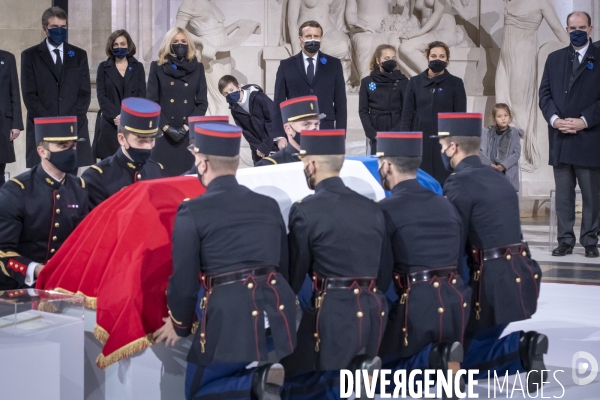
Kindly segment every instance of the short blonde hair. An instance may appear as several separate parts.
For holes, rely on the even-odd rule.
[[[195,58],[196,58],[196,48],[194,43],[189,33],[184,28],[176,27],[171,29],[166,33],[158,53],[158,65],[162,65],[167,63],[167,56],[170,55],[175,57],[175,55],[171,50],[171,44],[174,38],[180,33],[186,36],[188,47],[188,52],[186,57],[189,62]]]

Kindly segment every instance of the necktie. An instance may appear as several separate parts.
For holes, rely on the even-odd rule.
[[[309,58],[307,59],[309,63],[309,64],[307,68],[307,76],[310,84],[311,82],[311,85],[314,78],[315,72],[314,65],[313,61],[315,60],[313,58]]]
[[[573,62],[573,68],[572,72],[575,74],[580,65],[581,64],[579,60],[580,53],[579,52],[575,52],[575,54]]]
[[[60,54],[60,50],[56,49],[53,50],[53,51],[56,55],[56,60],[55,62],[56,70],[58,73],[59,76],[61,74],[62,66],[62,60]]]

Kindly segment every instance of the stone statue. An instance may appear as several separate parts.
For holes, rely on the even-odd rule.
[[[301,50],[300,45],[297,39],[299,31],[298,30],[302,23],[311,20],[317,21],[323,28],[323,32],[322,51],[327,54],[340,59],[344,70],[344,76],[347,88],[351,88],[350,82],[351,68],[351,55],[350,40],[345,32],[344,17],[344,12],[346,0],[288,0],[288,4],[287,17],[289,36],[293,54],[298,54]]]
[[[412,76],[420,73],[427,69],[428,65],[428,61],[423,54],[428,44],[434,41],[441,41],[450,47],[455,47],[460,43],[459,30],[455,21],[452,3],[447,0],[413,0],[411,11],[411,15],[420,15],[419,29],[410,31],[400,37],[399,54],[400,64],[407,75]]]
[[[370,60],[378,45],[387,44],[398,46],[400,36],[419,28],[415,18],[409,19],[409,7],[406,7],[406,0],[347,0],[345,14],[346,22],[352,34],[353,60],[360,79],[370,75]]]
[[[496,101],[508,104],[512,111],[514,125],[524,131],[523,160],[521,164],[524,170],[529,171],[536,169],[540,166],[540,158],[539,147],[536,143],[536,126],[538,103],[538,85],[537,68],[538,46],[537,31],[544,18],[557,37],[566,47],[570,41],[569,36],[562,26],[554,9],[548,0],[533,1],[529,0],[505,0],[504,27],[504,33],[499,62],[497,70],[495,86],[496,92]]]
[[[194,41],[201,53],[201,60],[205,68],[209,102],[208,115],[228,115],[228,106],[223,97],[218,90],[218,81],[224,75],[231,73],[231,62],[230,51],[238,47],[252,34],[260,34],[260,23],[249,20],[239,20],[228,26],[224,26],[225,16],[212,0],[184,0],[178,11],[176,19],[176,26],[187,29],[191,34]]]

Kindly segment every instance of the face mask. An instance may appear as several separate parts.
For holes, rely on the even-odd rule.
[[[63,28],[50,28],[52,29],[48,29],[48,38],[52,45],[58,46],[65,42],[67,37],[67,29]]]
[[[236,92],[232,92],[227,95],[226,98],[227,103],[231,104],[232,105],[236,104],[240,99],[241,97],[241,92],[239,91],[234,91]]]
[[[389,73],[393,72],[396,68],[397,64],[395,60],[388,60],[381,63],[381,68],[382,66],[383,70]]]
[[[455,169],[451,166],[451,160],[453,156],[451,157],[446,154],[447,149],[448,150],[447,148],[445,152],[444,150],[441,154],[442,161],[444,166],[446,170],[451,172]]]
[[[433,60],[429,62],[429,69],[434,73],[439,73],[443,71],[447,66],[447,62],[440,60]]]
[[[304,42],[304,48],[306,52],[310,54],[314,54],[318,52],[320,48],[320,40],[310,40]]]
[[[72,147],[65,150],[56,152],[50,151],[50,157],[48,161],[61,172],[66,173],[72,172],[76,166],[76,150]]]
[[[580,30],[577,30],[570,32],[570,38],[571,44],[575,47],[580,47],[585,46],[585,45],[588,41],[588,35],[587,31]]]
[[[182,59],[187,56],[188,50],[188,45],[186,44],[175,44],[171,45],[173,52],[175,55],[177,59]]]
[[[151,153],[152,150],[135,148],[131,146],[127,140],[126,141],[129,146],[126,150],[133,162],[139,164],[144,164],[149,160]]]
[[[305,175],[306,182],[309,189],[313,190],[315,189],[313,175],[308,173],[307,171],[308,169],[308,164],[307,167],[303,170]]]
[[[113,55],[117,58],[122,59],[126,57],[129,53],[129,52],[128,48],[113,48],[112,51]]]
[[[380,175],[381,184],[384,190],[388,191],[390,190],[387,184],[387,174],[384,176],[382,173],[383,163],[382,166],[378,169],[379,177]]]
[[[203,175],[204,174],[200,173],[200,169],[199,165],[200,164],[196,165],[198,178],[202,186],[206,187],[206,186],[203,182]]]
[[[299,145],[301,144],[301,133],[296,131],[292,129],[295,133],[294,137],[293,138],[295,142]]]

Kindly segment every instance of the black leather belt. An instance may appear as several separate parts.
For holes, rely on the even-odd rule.
[[[316,290],[321,292],[324,288],[329,289],[349,289],[354,286],[357,285],[364,288],[369,288],[371,285],[376,283],[376,279],[368,277],[352,278],[324,278],[316,280]]]
[[[456,267],[446,267],[448,268],[432,269],[416,272],[405,274],[395,274],[395,281],[398,285],[399,282],[401,288],[405,288],[414,283],[421,282],[427,282],[434,277],[443,278],[449,277],[451,274],[458,275]]]
[[[500,258],[503,258],[510,254],[512,255],[517,254],[524,256],[529,256],[529,251],[528,246],[526,242],[521,242],[523,243],[514,244],[507,246],[488,249],[480,251],[480,255],[484,261]]]
[[[243,281],[250,276],[258,277],[268,275],[277,272],[276,267],[270,266],[257,266],[236,271],[220,274],[209,276],[206,277],[207,283],[208,288],[240,281]]]

